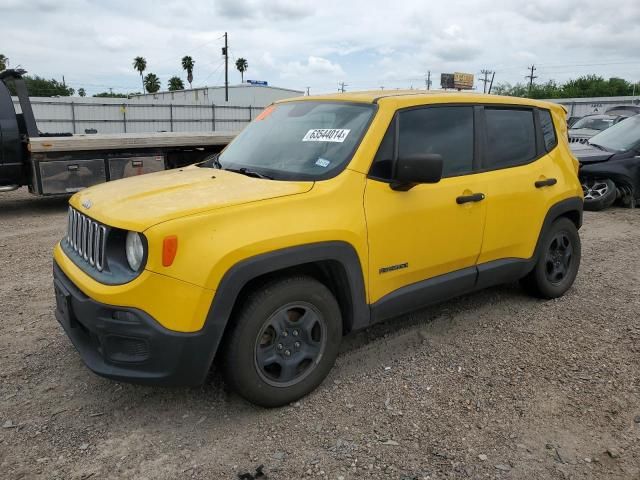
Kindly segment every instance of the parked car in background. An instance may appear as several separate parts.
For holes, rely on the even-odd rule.
[[[577,116],[571,116],[567,118],[567,127],[570,128],[578,121],[583,117]]]
[[[609,207],[617,200],[621,200],[625,205],[633,207],[640,196],[640,115],[636,115],[620,122],[608,129],[592,137],[585,143],[571,143],[571,148],[580,163],[579,175],[584,194],[584,209],[593,211],[602,210]]]
[[[615,115],[619,116],[628,117],[640,114],[640,105],[619,105],[621,106],[616,106],[608,109],[604,113],[610,115]]]
[[[586,143],[588,139],[627,118],[626,116],[605,114],[594,114],[592,115],[588,115],[576,121],[569,129],[569,143]]]

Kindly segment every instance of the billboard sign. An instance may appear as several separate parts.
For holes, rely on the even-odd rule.
[[[454,87],[458,89],[473,89],[474,79],[474,75],[467,73],[456,72],[452,75],[454,75]]]
[[[446,89],[451,89],[455,88],[454,85],[454,75],[452,74],[446,73],[442,73],[441,76],[441,88]]]
[[[446,89],[451,89],[466,90],[473,89],[474,81],[474,75],[468,73],[456,72],[454,73],[445,73],[441,74],[441,88]]]

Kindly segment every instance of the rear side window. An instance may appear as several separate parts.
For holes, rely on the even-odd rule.
[[[548,110],[544,110],[540,109],[539,112],[539,118],[545,146],[547,152],[551,151],[557,144],[557,139],[555,130],[551,114]]]
[[[472,172],[473,166],[474,135],[473,130],[473,107],[455,107],[433,107],[410,110],[401,112],[398,118],[399,122],[398,156],[403,157],[415,154],[440,154],[443,159],[443,177],[463,175]]]
[[[485,113],[487,136],[487,153],[484,163],[484,169],[499,169],[528,163],[536,157],[536,140],[533,111],[529,109],[507,109],[485,108]]]

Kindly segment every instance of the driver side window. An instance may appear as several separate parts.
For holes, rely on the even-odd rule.
[[[440,154],[443,159],[443,177],[450,177],[468,174],[473,171],[474,146],[474,129],[473,106],[444,106],[440,107],[427,107],[401,111],[391,123],[380,145],[370,171],[370,177],[386,181],[393,179],[393,165],[395,161],[395,125],[398,121],[398,156],[403,157],[416,154]]]

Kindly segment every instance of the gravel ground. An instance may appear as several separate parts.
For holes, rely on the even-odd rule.
[[[574,288],[561,300],[542,301],[526,297],[516,285],[495,288],[390,321],[346,338],[333,372],[318,390],[292,406],[270,410],[253,407],[228,391],[215,371],[203,387],[170,389],[135,386],[102,379],[89,372],[55,320],[51,280],[51,250],[66,228],[66,199],[36,199],[23,190],[0,196],[0,478],[100,479],[104,478],[177,479],[255,478],[284,479],[316,478],[337,479],[383,478],[398,479],[483,478],[556,479],[573,478],[640,479],[640,265],[640,211],[617,209],[584,216],[582,266]],[[264,465],[265,478],[255,474],[257,466]]]

